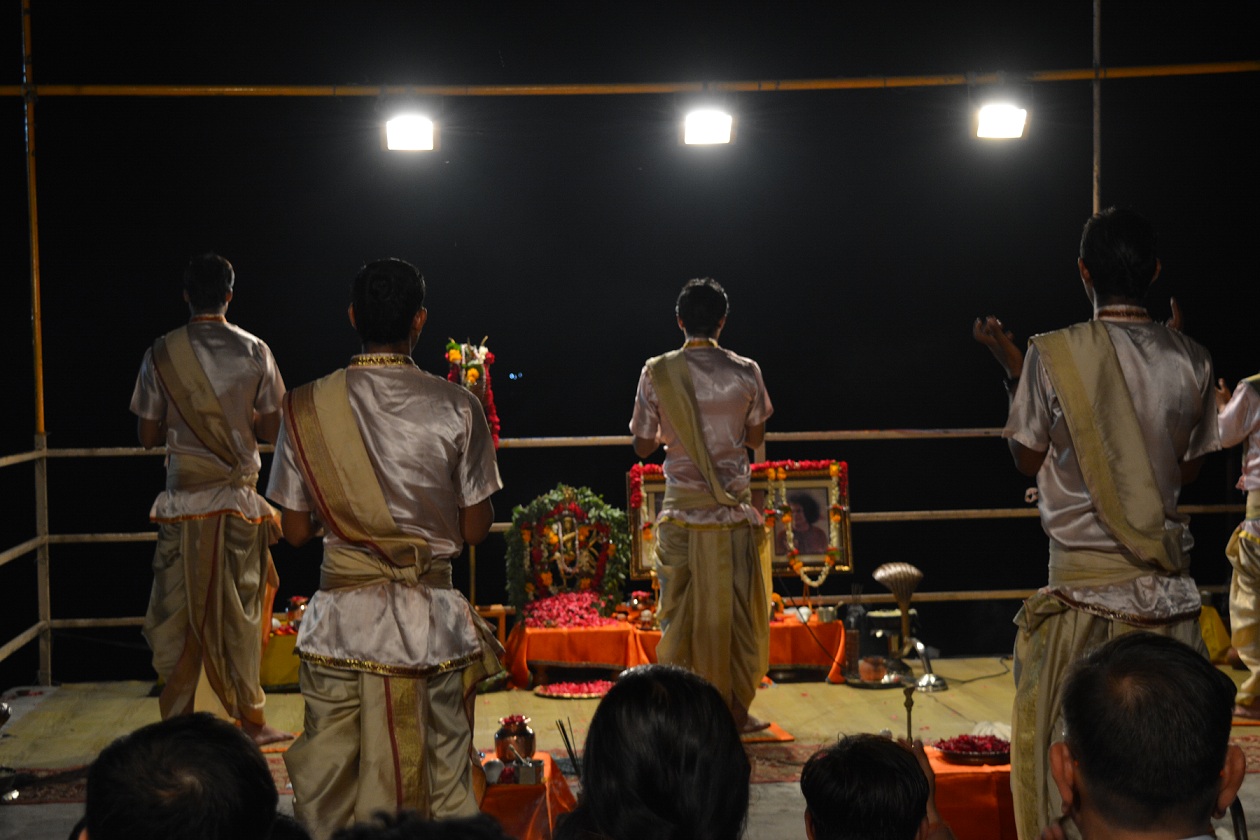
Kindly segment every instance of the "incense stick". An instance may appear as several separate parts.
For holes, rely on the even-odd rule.
[[[581,778],[581,767],[572,743],[569,730],[561,720],[557,719],[555,723],[561,735],[568,756],[574,768],[575,774]]]

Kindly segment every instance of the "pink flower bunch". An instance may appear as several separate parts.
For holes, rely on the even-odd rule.
[[[992,754],[1000,754],[1009,752],[1010,744],[1007,740],[993,735],[973,735],[966,734],[939,740],[932,746],[942,750],[959,753]]]
[[[531,720],[528,716],[517,714],[512,714],[499,719],[500,724],[505,727],[527,725]]]
[[[607,680],[594,680],[582,682],[559,682],[546,685],[539,690],[541,694],[561,697],[579,695],[589,696],[593,695],[601,697],[609,691],[613,683]]]
[[[598,593],[589,590],[582,592],[566,592],[533,601],[524,605],[525,623],[527,628],[584,628],[604,626],[617,623],[615,619],[601,616],[598,611]]]

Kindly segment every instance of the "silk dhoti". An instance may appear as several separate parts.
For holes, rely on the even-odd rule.
[[[1148,631],[1175,638],[1206,655],[1197,615],[1167,624],[1139,626],[1073,609],[1051,595],[1040,592],[1026,601],[1014,621],[1018,625],[1014,666],[1016,693],[1012,718],[1011,761],[1011,782],[1017,829],[1021,840],[1034,840],[1047,825],[1062,815],[1062,802],[1049,769],[1049,745],[1063,739],[1064,729],[1061,709],[1063,685],[1071,664],[1111,639],[1132,631]]]
[[[269,548],[273,535],[270,521],[256,524],[230,514],[173,523],[161,523],[153,565],[154,579],[143,631],[153,651],[153,666],[166,685],[158,701],[163,719],[191,711],[201,670],[228,713],[235,719],[263,724],[265,698],[259,682],[263,632],[269,632],[270,599],[267,588],[276,584]]]
[[[368,819],[379,809],[391,813],[407,807],[435,819],[474,815],[478,812],[473,763],[471,703],[466,706],[463,671],[451,671],[424,678],[388,676],[332,668],[303,660],[300,667],[301,690],[305,704],[304,731],[284,756],[295,792],[294,813],[316,840],[323,840],[342,827]]]
[[[1250,674],[1240,687],[1236,695],[1236,702],[1241,705],[1250,705],[1260,697],[1260,539],[1240,526],[1235,531],[1227,545],[1226,554],[1233,568],[1231,581],[1229,607],[1231,626],[1231,642]],[[1260,490],[1248,492],[1247,519],[1260,518]]]
[[[658,662],[685,667],[713,683],[732,710],[747,710],[769,666],[769,613],[762,553],[765,538],[763,528],[745,523],[728,526],[705,525],[691,526],[665,520],[656,529],[656,568],[660,583],[662,636],[657,648]]]

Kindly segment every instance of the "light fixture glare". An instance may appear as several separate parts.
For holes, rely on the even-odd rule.
[[[1027,110],[1008,103],[989,103],[979,109],[976,137],[984,139],[1016,139],[1023,136],[1027,121]]]
[[[686,115],[684,125],[684,145],[701,145],[730,144],[732,135],[733,117],[728,113],[714,109],[704,109],[690,112]]]
[[[386,146],[389,151],[432,151],[435,147],[435,127],[433,121],[427,117],[416,115],[401,115],[386,121]]]

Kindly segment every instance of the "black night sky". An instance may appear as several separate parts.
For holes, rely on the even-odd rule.
[[[144,347],[186,318],[177,283],[187,256],[213,248],[235,263],[238,285],[229,318],[268,341],[291,387],[341,366],[357,346],[344,314],[350,278],[364,259],[395,255],[418,263],[429,281],[430,324],[415,353],[420,366],[441,373],[444,340],[489,337],[504,437],[625,434],[641,361],[678,343],[671,302],[685,278],[712,274],[733,299],[724,345],[760,361],[776,409],[769,430],[994,427],[1006,417],[999,370],[968,333],[975,316],[995,312],[1022,337],[1089,317],[1074,266],[1079,229],[1091,210],[1091,96],[1088,82],[1032,84],[1029,138],[996,146],[969,139],[966,87],[731,95],[738,141],[726,148],[684,148],[676,142],[681,96],[451,97],[440,102],[442,149],[426,156],[382,152],[378,127],[395,103],[371,98],[143,98],[43,96],[35,106],[47,427],[51,447],[134,445],[128,398]],[[741,80],[1074,69],[1091,65],[1091,2],[653,4],[310,3],[118,4],[32,0],[33,72],[37,84],[492,84]],[[1103,202],[1142,210],[1159,230],[1164,271],[1151,303],[1158,318],[1174,293],[1187,313],[1186,331],[1207,345],[1230,384],[1260,366],[1253,329],[1260,298],[1255,268],[1259,174],[1253,130],[1260,73],[1106,81],[1103,92]],[[848,459],[854,511],[1021,506],[1025,486],[999,441],[770,445],[769,457]],[[846,592],[881,563],[903,559],[925,570],[924,590],[1039,586],[1045,579],[1045,540],[1035,520],[855,527],[856,577],[833,579],[827,591]],[[1103,0],[1103,63],[1111,67],[1257,59],[1260,8],[1242,0],[1187,3]],[[29,449],[34,428],[27,207],[21,98],[0,99],[0,270],[5,282],[3,455]],[[52,533],[143,531],[163,474],[156,457],[51,462]],[[150,546],[53,547],[53,616],[139,616],[148,597]],[[630,448],[502,452],[498,518],[559,482],[590,486],[621,506]],[[59,634],[53,673],[59,681],[148,676],[148,656],[135,629]],[[1009,650],[1014,602],[921,609],[926,635],[946,656]],[[33,561],[26,557],[0,569],[0,642],[36,621]],[[33,536],[32,465],[0,470],[5,503],[0,550]],[[1227,580],[1223,548],[1233,517],[1197,517],[1195,576],[1204,584]],[[1213,456],[1184,501],[1235,504],[1236,452]],[[21,85],[21,4],[6,0],[0,10],[0,86]],[[276,549],[283,594],[309,594],[317,582],[318,549]],[[479,601],[502,601],[502,538],[492,536],[479,556]],[[33,681],[34,645],[0,665],[0,688]]]

